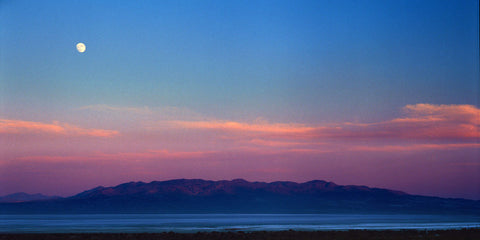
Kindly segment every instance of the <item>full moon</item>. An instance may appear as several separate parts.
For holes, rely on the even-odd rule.
[[[85,44],[83,43],[78,43],[76,46],[78,52],[82,53],[85,52],[86,48]]]

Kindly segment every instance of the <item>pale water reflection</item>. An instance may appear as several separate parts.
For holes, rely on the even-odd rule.
[[[261,230],[272,231],[293,229],[306,231],[317,230],[380,229],[443,229],[476,228],[480,227],[480,216],[453,216],[431,215],[363,215],[341,214],[81,214],[79,215],[0,215],[0,232],[60,232],[162,232],[168,231],[181,232],[216,231],[257,231]]]

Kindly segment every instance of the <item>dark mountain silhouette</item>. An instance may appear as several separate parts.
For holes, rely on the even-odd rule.
[[[229,181],[209,181],[197,179],[180,179],[167,181],[156,181],[148,183],[140,182],[131,182],[112,187],[98,187],[67,198],[43,201],[16,203],[0,203],[0,213],[171,213],[420,213],[449,214],[480,214],[480,201],[461,199],[451,199],[413,195],[398,191],[362,186],[342,186],[329,182],[317,180],[303,183],[287,182],[250,182],[240,179]]]
[[[34,201],[41,200],[45,200],[58,199],[61,197],[55,196],[47,196],[39,193],[35,194],[29,194],[22,192],[17,192],[19,193],[15,193],[8,195],[4,196],[0,196],[0,203],[6,203],[23,202]]]

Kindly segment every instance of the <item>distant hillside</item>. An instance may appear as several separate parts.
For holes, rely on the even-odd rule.
[[[45,201],[0,204],[0,213],[397,213],[480,214],[480,201],[460,199],[450,199],[412,195],[402,192],[363,186],[342,186],[329,182],[318,180],[303,183],[287,182],[250,182],[240,179],[229,181],[209,181],[198,179],[180,179],[167,181],[156,181],[148,183],[140,182],[131,182],[112,187],[98,187],[78,194],[68,198]]]
[[[23,192],[20,192],[16,193],[4,196],[0,196],[0,203],[6,203],[25,202],[32,201],[45,200],[58,199],[61,197],[55,196],[47,196],[42,194],[36,193],[38,194],[28,194]]]

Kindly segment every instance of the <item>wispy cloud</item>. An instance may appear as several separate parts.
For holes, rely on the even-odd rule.
[[[171,160],[176,159],[191,159],[201,157],[213,152],[194,152],[172,151],[167,150],[163,149],[164,150],[151,150],[136,152],[126,152],[108,153],[98,152],[89,154],[71,155],[43,155],[27,156],[19,157],[18,160],[24,160],[41,161],[52,162],[75,161],[104,160],[110,160],[117,161],[126,160],[130,161],[147,160],[162,160],[167,159]]]
[[[305,146],[309,146],[316,145],[314,146],[324,145],[324,143],[301,142],[295,141],[278,141],[259,139],[253,139],[247,142],[250,144],[262,146],[275,147],[292,147]]]
[[[272,139],[280,139],[284,138],[295,139],[361,138],[379,139],[386,138],[409,139],[473,139],[480,138],[480,109],[470,105],[445,105],[418,104],[414,105],[408,105],[403,108],[405,116],[403,117],[381,122],[367,123],[334,123],[323,126],[309,126],[304,124],[290,123],[250,123],[230,121],[170,121],[165,123],[168,127],[173,128],[195,129],[220,131],[228,134],[248,136],[261,136]]]
[[[302,124],[293,124],[271,123],[246,123],[231,121],[172,121],[168,123],[172,126],[181,128],[194,129],[221,130],[227,131],[242,132],[244,133],[249,132],[265,133],[280,134],[305,134],[309,132],[314,130],[315,128],[306,126]]]
[[[162,121],[185,120],[198,120],[206,118],[198,113],[189,109],[172,106],[156,107],[151,107],[145,106],[141,107],[123,106],[115,106],[103,104],[98,104],[94,105],[83,106],[76,109],[79,110],[94,112],[97,114],[108,114],[109,118],[116,117],[122,117],[140,119],[146,123]]]
[[[29,121],[17,120],[4,119],[0,119],[0,134],[51,134],[69,136],[80,136],[103,137],[112,137],[120,134],[119,132],[114,130],[96,129],[88,129],[65,123],[61,123],[57,121],[50,123],[45,123]]]
[[[125,112],[137,114],[152,114],[153,112],[150,108],[146,106],[144,107],[117,107],[104,104],[98,104],[96,105],[91,105],[85,106],[78,108],[81,110],[90,110],[104,112],[109,112],[107,111],[116,112]]]
[[[474,106],[470,105],[444,105],[422,104],[408,105],[402,108],[406,116],[402,118],[397,118],[389,121],[374,123],[363,124],[355,123],[349,123],[343,124],[341,130],[332,132],[332,136],[336,135],[345,137],[400,138],[435,139],[476,139],[480,138],[480,110]]]
[[[394,145],[372,146],[356,146],[349,149],[351,151],[362,151],[383,152],[397,152],[414,151],[437,150],[453,150],[467,148],[480,148],[480,143],[451,143],[449,144],[422,144],[400,145]]]

